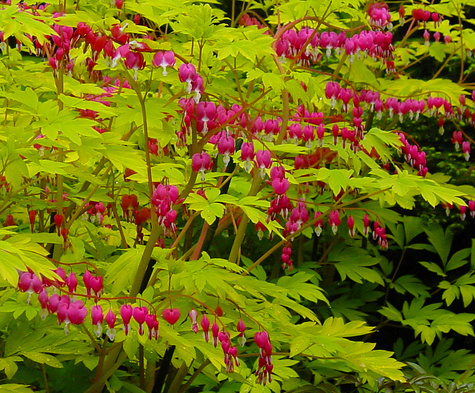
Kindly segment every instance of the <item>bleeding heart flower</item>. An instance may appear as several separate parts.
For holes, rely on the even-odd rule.
[[[124,331],[126,335],[127,335],[130,329],[130,321],[132,317],[133,313],[133,310],[131,305],[122,305],[120,308],[120,313],[123,320],[124,327]]]
[[[206,314],[203,314],[202,318],[200,323],[203,330],[203,335],[206,342],[210,341],[209,340],[209,332],[210,322]]]
[[[108,329],[106,333],[110,340],[113,341],[115,337],[116,331],[114,328],[116,320],[116,316],[112,310],[111,307],[105,317],[105,320],[109,328]]]
[[[142,335],[144,334],[143,324],[146,320],[146,316],[148,315],[148,311],[147,307],[143,306],[141,307],[134,307],[133,312],[133,316],[139,325],[139,334]]]
[[[173,325],[177,322],[180,317],[181,314],[179,309],[178,308],[174,308],[172,309],[164,309],[162,313],[163,318],[170,324]]]
[[[159,325],[156,314],[147,314],[145,318],[145,322],[147,325],[149,330],[148,335],[149,339],[153,338],[158,339],[159,333]]]

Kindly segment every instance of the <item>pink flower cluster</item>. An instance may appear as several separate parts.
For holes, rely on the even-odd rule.
[[[401,101],[393,97],[389,97],[385,100],[381,99],[379,92],[364,89],[359,92],[349,88],[342,88],[338,82],[328,82],[325,89],[325,95],[333,108],[339,104],[344,112],[348,112],[350,108],[350,103],[354,102],[352,110],[354,131],[343,128],[340,130],[336,124],[332,127],[333,141],[336,145],[338,137],[342,137],[343,147],[348,139],[351,143],[351,148],[356,151],[359,147],[357,142],[364,137],[362,122],[363,110],[374,111],[379,120],[386,110],[390,118],[397,115],[402,123],[407,116],[410,120],[417,120],[421,114],[433,117],[438,117],[439,133],[444,134],[444,126],[446,119],[456,118],[460,121],[464,120],[471,125],[475,125],[475,112],[471,112],[466,106],[466,99],[463,94],[460,98],[460,107],[454,107],[446,98],[429,96],[425,99],[407,99]],[[471,150],[469,141],[464,141],[463,132],[455,131],[452,136],[452,141],[457,151],[462,147],[462,151],[467,161],[470,157]],[[410,165],[417,167],[422,162],[425,168],[424,157],[420,155],[410,154],[408,161],[415,160],[421,162],[414,162]],[[322,132],[317,128],[318,138],[323,137],[325,131],[322,124]],[[423,174],[427,173],[427,169],[422,168]],[[471,99],[475,101],[475,91]],[[413,147],[411,153],[416,153]]]
[[[430,12],[429,10],[419,9],[413,9],[412,12],[412,16],[418,23],[422,23],[425,27],[427,22],[431,21],[434,23],[434,27],[437,27],[443,19],[443,16],[436,12]]]
[[[467,162],[470,158],[470,155],[471,151],[470,142],[466,141],[464,141],[462,131],[454,131],[452,135],[451,141],[454,145],[456,151],[459,151],[461,146],[462,147],[462,151],[464,156]]]
[[[388,249],[388,242],[385,230],[385,228],[380,226],[378,222],[374,222],[373,227],[373,239],[377,241],[379,246],[384,249]]]
[[[178,73],[179,79],[182,82],[187,82],[187,87],[186,91],[189,95],[193,91],[195,95],[194,99],[197,104],[200,100],[202,92],[203,94],[204,88],[203,80],[202,76],[197,73],[195,66],[191,63],[184,63],[180,65]]]
[[[87,203],[85,207],[88,208],[87,213],[88,218],[90,222],[94,223],[97,222],[100,226],[102,223],[104,218],[105,208],[104,204],[101,202],[95,202],[91,201]]]
[[[262,29],[267,27],[266,26],[260,22],[257,18],[253,17],[252,18],[249,14],[245,13],[240,17],[239,22],[238,22],[240,26],[257,26],[258,29]],[[272,33],[267,29],[264,33],[264,34],[268,34]]]
[[[151,202],[155,209],[159,223],[163,228],[165,232],[165,235],[171,234],[176,232],[176,224],[175,224],[178,213],[172,208],[174,204],[178,203],[179,199],[179,191],[177,187],[173,185],[158,184],[153,192]]]
[[[121,198],[121,204],[120,204],[123,211],[123,215],[127,221],[128,222],[130,222],[135,212],[136,211],[137,211],[139,206],[138,199],[137,195],[133,194],[129,194],[131,195],[123,195]]]
[[[173,51],[158,51],[154,56],[152,63],[155,67],[159,68],[160,66],[163,70],[162,73],[163,77],[167,75],[167,67],[172,67],[174,66],[176,62],[175,55]]]
[[[269,337],[268,332],[264,330],[265,331],[257,332],[255,333],[254,340],[260,351],[260,355],[258,361],[258,367],[255,373],[257,375],[257,379],[258,383],[262,383],[264,385],[268,382],[272,382],[272,373],[273,369],[272,356],[272,346]]]
[[[199,172],[201,176],[202,183],[205,179],[205,172],[211,170],[213,165],[213,163],[211,159],[211,157],[208,152],[203,151],[202,153],[195,153],[192,157],[192,170],[195,172]]]
[[[67,277],[63,268],[57,268],[54,272],[61,278],[53,281],[45,278],[40,279],[37,275],[30,271],[20,273],[18,287],[21,291],[29,294],[28,301],[29,303],[32,294],[37,293],[42,310],[39,314],[44,318],[49,314],[56,313],[59,325],[64,322],[64,327],[65,333],[68,333],[70,324],[77,325],[84,323],[88,310],[81,300],[74,300],[74,294],[77,288],[78,282],[76,275],[72,271]],[[97,301],[103,290],[103,284],[102,277],[93,276],[87,269],[82,279],[87,291],[88,296],[94,297]],[[61,288],[67,286],[69,294],[62,295],[56,294],[56,288]],[[48,289],[53,287],[53,293]]]
[[[368,8],[368,15],[370,18],[370,23],[373,28],[379,29],[386,28],[391,29],[392,27],[391,20],[391,16],[388,9],[388,5],[384,3],[371,3]]]
[[[309,218],[309,214],[306,205],[305,201],[298,201],[296,207],[292,209],[290,214],[289,219],[286,223],[285,228],[283,235],[286,236],[290,235],[296,232],[301,229],[301,226],[307,222]]]
[[[373,239],[377,241],[379,246],[384,249],[388,249],[388,243],[384,227],[381,227],[379,223],[375,221],[373,231]],[[342,221],[339,210],[333,210],[329,212],[328,219],[328,224],[332,229],[333,233],[336,234],[340,225],[341,225]],[[319,211],[316,211],[314,216],[315,224],[314,222],[315,232],[319,237],[321,235],[323,228],[324,222],[322,217],[323,213]],[[350,237],[355,237],[355,221],[353,216],[349,215],[347,218],[347,224]],[[365,214],[363,221],[363,235],[367,236],[370,231],[370,219],[368,214]]]
[[[139,329],[138,333],[143,336],[144,332],[144,324],[146,324],[148,328],[148,339],[158,339],[159,335],[159,323],[156,314],[150,313],[147,307],[143,306],[139,306],[133,307],[129,304],[125,304],[120,307],[120,313],[123,323],[123,328],[126,335],[130,332],[130,322],[132,318],[139,324]],[[98,324],[101,320],[101,314],[98,313]]]
[[[425,177],[428,171],[426,159],[426,153],[420,150],[418,146],[410,144],[405,137],[405,135],[401,133],[398,133],[400,140],[403,144],[401,151],[403,152],[405,160],[413,167],[418,170],[418,175]]]
[[[248,122],[247,116],[241,113],[242,107],[235,104],[230,109],[226,109],[222,104],[218,105],[210,101],[196,102],[192,99],[188,98],[181,98],[178,103],[182,109],[183,116],[183,124],[181,128],[177,133],[178,139],[182,145],[186,145],[186,136],[190,134],[192,128],[195,127],[198,132],[203,136],[210,132],[216,134],[219,129],[225,128],[226,133],[224,136],[234,138],[233,129],[239,127],[245,128]],[[216,144],[218,143],[220,138],[223,134],[212,135],[210,142]],[[222,152],[234,150],[222,141],[220,145]]]
[[[393,54],[394,48],[392,44],[393,38],[392,33],[388,32],[366,30],[348,37],[345,32],[338,33],[331,31],[318,32],[308,27],[304,27],[299,30],[290,29],[285,31],[280,38],[276,41],[275,48],[277,55],[285,59],[296,59],[297,63],[306,66],[310,66],[320,61],[321,59],[320,51],[325,52],[327,57],[331,56],[333,51],[337,55],[344,51],[350,58],[350,62],[354,57],[369,56],[375,60],[380,59],[386,63],[388,71],[392,71],[394,65],[393,60]],[[373,7],[372,14],[380,19],[373,21],[376,23],[381,23],[380,27],[389,25],[387,18],[388,17],[381,15],[385,13],[384,8],[379,8]]]
[[[281,255],[282,265],[282,269],[284,270],[288,269],[289,271],[293,269],[293,262],[291,258],[292,250],[291,246],[293,245],[291,243],[287,243],[282,249]]]
[[[470,200],[467,202],[467,206],[461,205],[459,207],[460,217],[462,221],[466,219],[467,209],[468,209],[470,217],[475,219],[475,202],[474,200]],[[450,205],[446,205],[447,216],[448,215],[449,215],[450,210],[454,206]]]

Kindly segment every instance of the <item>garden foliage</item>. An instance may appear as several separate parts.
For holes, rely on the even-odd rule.
[[[474,2],[459,0],[436,4],[395,2],[390,5],[350,0],[229,1],[229,11],[214,1],[101,0],[61,1],[48,4],[25,1],[2,1],[0,7],[0,115],[1,201],[0,280],[1,382],[5,391],[88,392],[222,392],[473,391],[475,356],[459,344],[462,336],[474,336],[472,304],[475,297],[475,242],[454,243],[454,231],[420,216],[443,209],[469,222],[475,215],[475,189],[466,178],[453,183],[448,175],[430,167],[416,130],[424,128],[439,145],[454,143],[460,161],[469,160],[475,117],[471,55],[475,47],[474,20],[466,17]]]

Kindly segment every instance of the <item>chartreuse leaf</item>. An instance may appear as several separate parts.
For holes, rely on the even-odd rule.
[[[4,372],[8,379],[11,379],[16,373],[18,369],[16,362],[22,361],[22,358],[18,356],[9,356],[11,357],[1,358],[0,361],[0,369]],[[16,391],[20,392],[23,390],[17,389],[13,390],[12,388],[12,391]],[[6,386],[4,385],[3,384],[2,389]],[[28,391],[31,392],[30,388]],[[21,385],[17,385],[15,386],[19,386]]]
[[[345,319],[351,321],[360,320],[365,320],[367,314],[361,311],[361,307],[364,305],[364,301],[358,297],[352,297],[345,295],[337,298],[331,301],[331,311],[333,316],[336,317],[347,318]]]
[[[13,286],[16,286],[18,281],[18,271],[26,271],[28,266],[33,272],[39,276],[44,276],[50,278],[57,277],[52,272],[55,268],[53,264],[45,257],[48,253],[44,248],[35,243],[31,242],[27,236],[18,235],[14,235],[4,241],[0,241],[0,275]]]
[[[406,245],[410,243],[415,237],[424,231],[423,222],[423,221],[420,217],[408,216],[404,218],[404,225],[405,239],[405,243]]]
[[[403,365],[390,357],[392,352],[382,351],[374,351],[374,344],[348,340],[347,337],[364,336],[371,332],[372,328],[362,321],[354,321],[345,324],[342,318],[330,318],[325,320],[321,326],[305,323],[296,327],[297,331],[291,343],[291,356],[299,355],[303,356],[308,355],[321,358],[322,363],[335,367],[335,360],[340,359],[339,369],[348,371],[352,370],[364,374],[368,379],[373,381],[382,376],[402,381],[403,375],[400,370]]]
[[[272,302],[288,309],[292,310],[306,318],[313,321],[318,321],[318,319],[313,311],[308,308],[289,298],[289,290],[281,286],[263,281],[258,280],[254,277],[248,276],[239,276],[233,281],[239,284],[240,290],[244,291],[251,294],[256,297],[269,296],[273,298]]]
[[[211,258],[208,253],[204,252],[200,260],[202,262],[205,264],[205,267],[209,265],[214,266],[212,265],[219,267],[226,269],[227,269],[236,273],[241,273],[246,270],[242,267],[241,267],[222,258]]]
[[[138,350],[139,346],[139,342],[137,333],[135,329],[131,329],[125,339],[123,343],[123,348],[129,359],[132,360],[134,359]]]
[[[392,357],[392,352],[380,350],[373,350],[375,344],[349,341],[347,345],[344,347],[346,351],[346,359],[359,369],[363,380],[374,381],[377,376],[383,376],[401,382],[405,381],[404,373],[400,370],[404,365]]]
[[[215,24],[217,20],[216,14],[213,8],[207,4],[203,4],[197,5],[188,6],[186,14],[182,14],[177,17],[176,22],[172,24],[174,31],[182,33],[196,39],[200,39],[209,40],[219,38],[222,33],[223,35],[223,27]]]
[[[4,91],[0,92],[0,97],[4,97],[9,99],[14,100],[22,104],[23,104],[32,109],[36,112],[38,105],[38,96],[34,89],[28,87],[24,90],[17,88],[15,88],[10,91]],[[18,108],[10,107],[10,109],[16,110]]]
[[[124,146],[118,145],[110,144],[102,150],[103,155],[110,160],[113,165],[122,172],[127,168],[139,173],[144,173],[146,166],[143,154],[144,153],[140,151],[132,148],[128,146]]]
[[[272,54],[272,38],[267,35],[263,35],[256,27],[241,28],[229,31],[212,47],[217,51],[217,57],[221,60],[229,57],[234,58],[238,57],[239,54],[254,64],[258,58],[267,55]],[[248,72],[248,78],[255,79],[257,74],[258,75],[263,73],[252,74],[252,72]]]
[[[395,307],[388,303],[387,302],[387,306],[382,307],[379,311],[380,315],[381,314],[390,320],[395,321],[402,322],[403,318],[403,317],[400,311],[395,308]]]
[[[456,299],[462,298],[464,307],[467,307],[475,298],[475,276],[473,276],[473,273],[467,273],[458,278],[455,283],[451,283],[448,281],[443,281],[439,283],[439,288],[444,289],[442,297],[446,302],[448,306]]]
[[[4,176],[5,176],[7,182],[11,185],[14,190],[18,189],[21,185],[23,181],[23,178],[29,178],[29,173],[28,168],[24,160],[23,160],[18,157],[9,162],[5,168]]]
[[[277,92],[281,92],[285,87],[285,83],[282,75],[280,75],[272,73],[266,73],[262,75],[262,80],[265,88],[270,89],[271,89]]]
[[[471,323],[475,318],[475,315],[466,313],[460,313],[456,314],[448,312],[435,318],[431,324],[431,328],[443,333],[447,333],[451,330],[453,330],[457,333],[465,336],[469,335],[473,336],[474,332]]]
[[[433,262],[428,262],[420,261],[419,263],[423,266],[427,268],[429,271],[433,272],[442,277],[446,277],[446,275],[442,269],[439,265]]]
[[[130,286],[134,277],[143,252],[143,247],[139,246],[136,248],[130,248],[117,258],[113,263],[109,264],[107,271],[106,269],[105,279],[112,284],[111,294],[115,296]]]
[[[221,202],[229,203],[235,201],[236,199],[229,195],[221,195],[219,189],[215,188],[211,188],[206,191],[206,199],[200,195],[193,193],[189,194],[186,200],[186,203],[189,203],[189,209],[200,212],[201,216],[208,224],[212,224],[217,218],[221,218],[223,216],[225,207]]]
[[[353,83],[358,83],[360,82],[367,83],[375,87],[379,86],[379,83],[374,73],[367,66],[363,60],[357,59],[353,59],[352,63],[349,67],[349,79],[351,79]]]
[[[296,299],[298,301],[302,298],[318,303],[318,301],[323,301],[328,304],[329,303],[322,291],[317,285],[313,284],[307,283],[314,275],[307,273],[303,272],[299,272],[291,276],[284,276],[279,279],[277,283],[278,285],[289,289],[289,295]]]
[[[50,355],[40,352],[21,352],[20,354],[33,361],[37,363],[48,365],[48,366],[56,368],[62,368],[63,366],[61,362],[56,358],[54,356]]]
[[[329,262],[335,262],[335,266],[343,281],[347,277],[356,282],[360,283],[364,280],[384,285],[381,275],[375,270],[369,268],[367,267],[376,265],[380,262],[379,258],[370,256],[367,251],[363,249],[354,247],[345,247],[342,245],[333,248],[328,257]]]
[[[434,57],[437,61],[442,62],[444,59],[446,55],[446,45],[443,44],[439,42],[439,43],[436,42],[431,44],[429,48],[429,52],[430,56]]]
[[[105,105],[99,102],[76,97],[67,96],[61,93],[58,97],[59,101],[60,99],[66,107],[76,109],[87,109],[92,110],[98,113],[102,117],[116,116],[116,112]]]
[[[295,79],[290,79],[285,82],[285,86],[289,93],[295,101],[300,101],[304,103],[308,102],[309,98],[307,94],[299,81]]]
[[[441,303],[437,303],[424,305],[424,298],[420,297],[412,300],[412,303],[405,302],[403,306],[403,314],[405,319],[401,322],[405,325],[411,326],[414,330],[416,336],[420,334],[422,342],[426,342],[430,345],[434,341],[435,337],[453,330],[458,333],[464,335],[474,335],[473,329],[470,323],[475,317],[475,315],[462,313],[456,314],[448,310],[440,309]]]
[[[196,351],[193,342],[189,340],[185,337],[177,332],[177,331],[167,324],[163,323],[160,327],[160,335],[168,344],[176,346],[177,354],[182,359],[189,365],[196,357]]]
[[[28,387],[28,385],[12,384],[2,384],[2,391],[5,393],[33,393],[33,390]],[[10,378],[7,369],[4,370],[8,378]]]
[[[284,357],[274,356],[273,359],[274,368],[273,372],[276,376],[282,380],[285,380],[290,378],[294,378],[298,377],[297,372],[291,367],[298,363],[298,361],[282,358]]]
[[[35,49],[32,41],[25,37],[25,33],[31,36],[37,37],[40,43],[43,44],[47,35],[57,35],[57,33],[49,26],[48,21],[52,24],[52,20],[45,16],[34,15],[30,13],[21,12],[20,8],[14,7],[4,7],[0,12],[0,23],[2,24],[4,33],[4,38],[6,41],[8,37],[13,36],[19,40],[31,50],[34,51]]]
[[[446,289],[445,290],[442,295],[442,299],[446,300],[447,305],[450,305],[455,299],[459,298],[460,294],[460,290],[459,289],[456,285],[452,285],[450,282],[446,281],[441,281],[439,284],[439,288],[444,289]]]

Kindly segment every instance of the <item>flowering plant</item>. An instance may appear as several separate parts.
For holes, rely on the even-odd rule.
[[[451,184],[448,177],[431,171],[426,154],[411,132],[412,124],[428,124],[443,134],[444,127],[453,130],[452,140],[462,159],[470,160],[473,94],[464,68],[475,41],[461,33],[462,2],[457,3],[458,23],[443,5],[390,7],[381,3],[288,0],[272,5],[244,3],[239,11],[234,0],[230,17],[209,3],[137,1],[84,1],[68,4],[66,0],[50,4],[1,2],[2,52],[0,97],[4,98],[1,132],[2,180],[4,229],[0,229],[2,295],[0,305],[3,350],[0,366],[13,389],[31,386],[49,391],[223,391],[308,391],[308,384],[321,391],[336,391],[348,383],[360,390],[407,389],[419,382],[388,349],[378,349],[368,340],[374,331],[367,321],[382,327],[393,321],[413,329],[427,347],[450,331],[473,336],[470,324],[475,315],[424,304],[430,297],[422,280],[411,275],[399,275],[386,250],[418,248],[410,242],[425,230],[430,243],[418,247],[438,252],[444,265],[426,261],[427,270],[442,277],[466,263],[472,249],[449,259],[450,239],[440,227],[424,227],[422,221],[397,212],[429,206],[457,206],[463,217],[475,215],[475,188]],[[468,306],[475,294],[471,274],[462,282],[440,281],[447,307],[458,297]],[[411,78],[410,71],[421,56],[443,63],[431,80]],[[440,77],[454,57],[461,66],[459,82]],[[412,296],[399,312],[390,302],[393,291]],[[464,364],[458,383],[471,381],[472,364]],[[64,386],[57,375],[78,379],[77,386]],[[37,382],[24,374],[30,367],[41,375]]]

